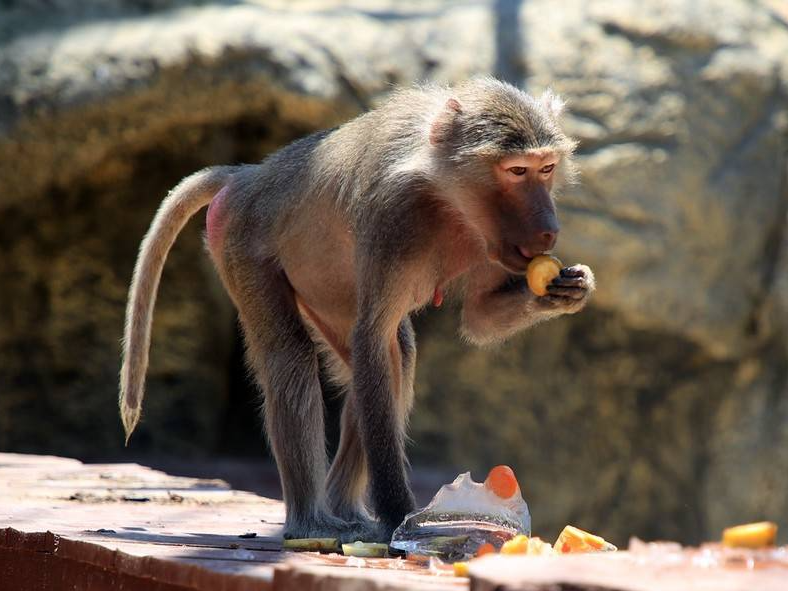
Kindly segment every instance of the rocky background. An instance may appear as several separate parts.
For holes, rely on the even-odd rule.
[[[429,312],[418,318],[420,358],[411,450],[414,465],[473,470],[478,479],[497,462],[514,465],[533,511],[535,528],[550,538],[568,521],[623,543],[630,534],[694,542],[713,537],[730,523],[769,518],[788,526],[788,247],[788,6],[779,0],[565,0],[287,2],[271,0],[184,3],[177,0],[0,0],[0,449],[122,459],[129,453],[200,455],[224,453],[263,454],[252,389],[244,375],[234,313],[202,249],[202,219],[193,220],[170,255],[157,305],[144,423],[125,452],[115,402],[123,308],[136,250],[160,200],[180,178],[204,165],[256,160],[302,134],[339,123],[380,102],[393,85],[428,79],[451,83],[475,74],[492,74],[537,93],[550,85],[570,101],[565,127],[580,140],[582,184],[564,193],[559,206],[563,227],[558,253],[565,262],[583,261],[597,272],[599,292],[590,310],[537,328],[495,351],[471,349],[456,338],[456,311]]]

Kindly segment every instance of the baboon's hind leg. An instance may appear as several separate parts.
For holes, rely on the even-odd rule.
[[[286,510],[285,537],[338,537],[346,541],[355,539],[356,533],[342,520],[332,515],[327,507],[324,487],[327,468],[323,400],[319,377],[317,350],[297,311],[293,290],[283,273],[274,262],[251,257],[238,257],[227,267],[237,271],[228,273],[228,286],[238,309],[247,347],[247,359],[263,392],[265,423],[272,450],[279,470]]]
[[[358,410],[352,396],[348,391],[345,396],[341,419],[341,430],[339,446],[328,475],[327,490],[329,506],[335,514],[349,521],[364,521],[369,519],[369,513],[366,507],[366,499],[368,480],[367,462],[358,422]],[[413,400],[413,384],[415,372],[415,337],[410,318],[405,318],[400,325],[397,337],[402,356],[403,373],[402,396],[399,402],[400,428],[404,429]],[[344,378],[344,388],[349,391],[352,386],[348,378]]]
[[[357,413],[352,397],[346,392],[340,422],[340,442],[329,472],[327,482],[327,491],[329,506],[334,514],[349,521],[368,521],[370,517],[365,505],[366,490],[368,478],[365,453],[362,444],[357,422]]]

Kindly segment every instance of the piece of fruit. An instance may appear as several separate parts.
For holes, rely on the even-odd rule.
[[[570,525],[567,525],[563,530],[557,539],[554,545],[555,552],[564,553],[574,553],[604,551],[616,551],[616,547],[600,537]]]
[[[468,562],[455,562],[453,565],[454,575],[458,577],[469,577]]]
[[[723,545],[733,547],[751,548],[756,549],[774,545],[778,528],[776,524],[771,522],[759,522],[736,526],[724,529],[722,540]]]
[[[533,537],[529,539],[528,544],[527,555],[534,555],[538,556],[543,555],[551,555],[555,553],[551,544],[545,542],[538,537]]]
[[[282,546],[284,549],[300,551],[334,551],[338,550],[339,544],[337,538],[302,538],[300,539],[284,539]]]
[[[529,289],[537,296],[543,296],[548,293],[547,287],[560,272],[562,265],[560,260],[549,255],[540,255],[533,258],[528,265],[526,271],[526,277]]]
[[[484,543],[477,549],[476,553],[476,557],[480,557],[487,554],[495,553],[496,551],[494,546],[490,543]]]
[[[500,465],[491,469],[484,483],[484,485],[502,499],[509,499],[517,492],[518,486],[517,480],[513,471],[509,466],[504,465]]]
[[[388,545],[381,543],[367,543],[358,541],[351,543],[342,544],[342,551],[345,556],[366,557],[385,557],[388,551]]]
[[[528,554],[529,537],[521,534],[514,537],[503,544],[500,553],[503,554]]]

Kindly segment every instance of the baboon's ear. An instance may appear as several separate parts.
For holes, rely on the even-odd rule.
[[[431,125],[429,138],[432,145],[438,145],[446,141],[451,134],[456,115],[462,113],[462,107],[458,100],[454,98],[450,98],[446,102],[443,108]]]
[[[565,107],[565,101],[558,95],[551,90],[553,89],[548,89],[540,97],[539,101],[548,112],[555,120],[561,117]]]

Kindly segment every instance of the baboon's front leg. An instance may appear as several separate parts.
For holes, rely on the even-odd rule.
[[[408,390],[411,386],[405,382],[406,377],[403,371],[403,352],[397,335],[398,322],[376,322],[375,315],[365,315],[360,316],[354,331],[352,347],[354,381],[353,394],[358,414],[358,422],[366,450],[369,479],[369,495],[374,510],[381,523],[383,538],[390,538],[391,533],[414,508],[415,504],[406,473],[407,462],[404,449],[405,441],[406,412],[410,405]]]
[[[530,292],[525,277],[511,274],[493,263],[486,263],[471,270],[468,276],[462,315],[462,331],[467,338],[476,344],[488,344],[503,340],[519,331],[559,315],[576,313],[584,307],[595,287],[594,275],[589,267],[580,265],[564,268],[548,287],[547,295],[539,297]]]

